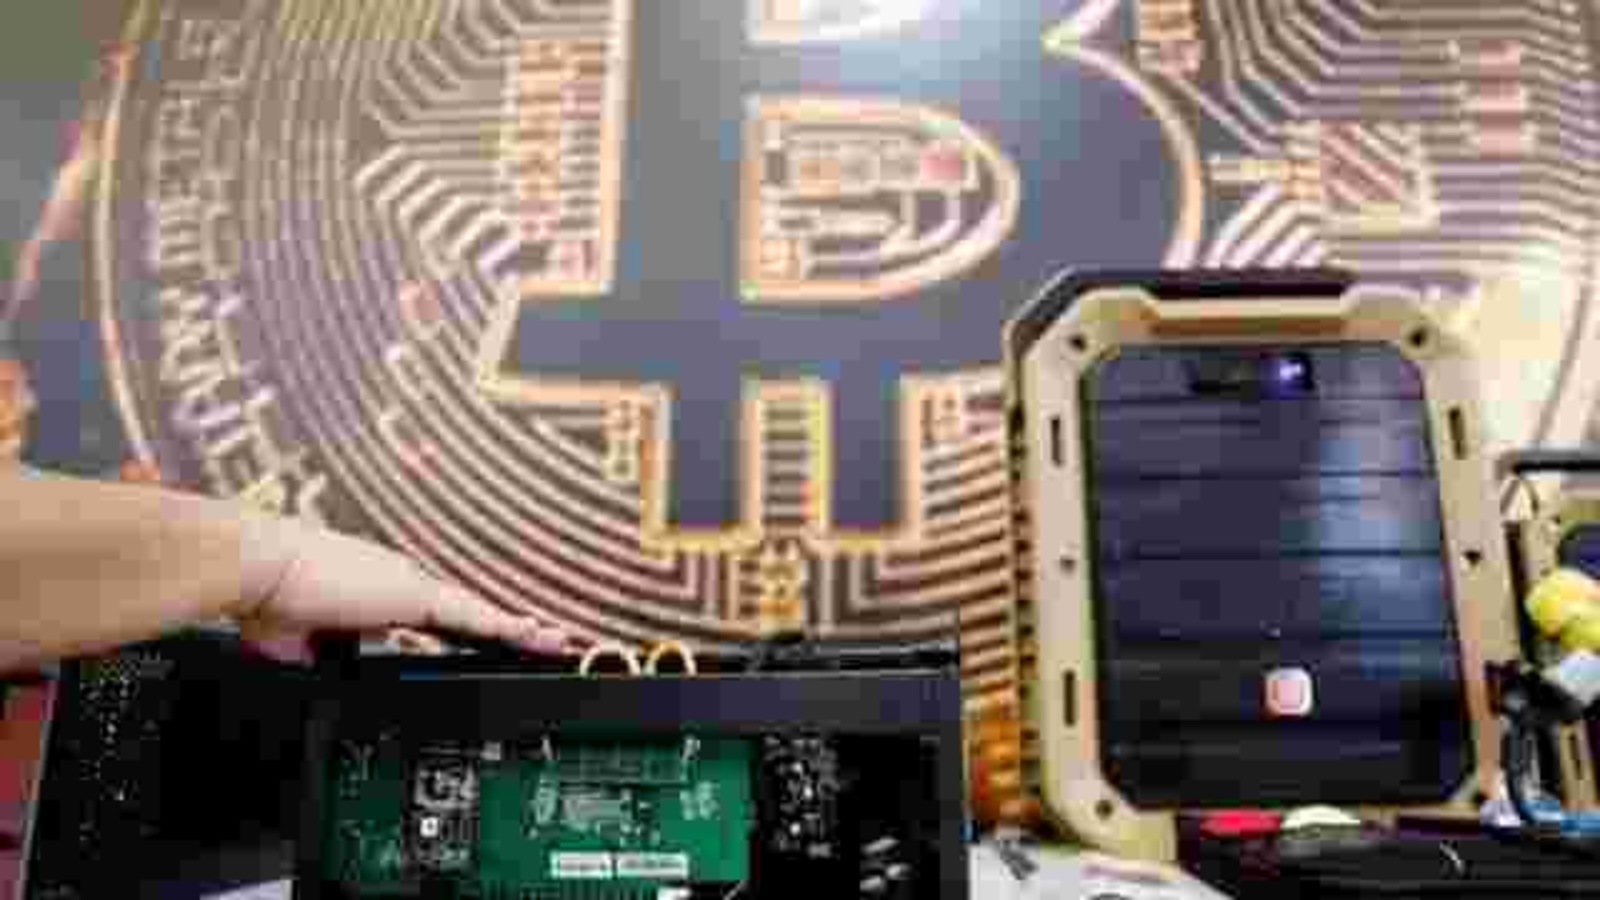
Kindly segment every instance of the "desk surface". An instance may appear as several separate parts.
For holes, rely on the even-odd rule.
[[[971,865],[974,900],[1029,900],[1035,898],[1054,900],[1090,900],[1097,897],[1119,896],[1134,900],[1223,900],[1222,896],[1186,877],[1162,868],[1139,865],[1092,855],[1071,854],[1065,851],[1049,851],[1033,855],[1041,867],[1025,883],[1019,881],[990,845],[974,848]],[[290,900],[292,886],[287,882],[279,882],[220,895],[213,900]]]

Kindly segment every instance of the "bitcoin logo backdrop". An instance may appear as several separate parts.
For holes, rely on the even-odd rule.
[[[1486,7],[1468,2],[815,0],[151,0],[130,28],[140,57],[116,92],[94,261],[118,401],[139,452],[174,481],[380,537],[510,606],[541,613],[594,638],[684,637],[715,647],[777,623],[805,625],[836,641],[927,640],[965,622],[968,675],[977,695],[1007,688],[1012,563],[998,357],[1003,320],[1062,267],[1343,265],[1414,292],[1486,341],[1504,440],[1570,441],[1590,411],[1597,117],[1588,7],[1537,0]]]

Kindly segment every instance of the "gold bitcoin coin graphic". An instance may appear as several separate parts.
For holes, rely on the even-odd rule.
[[[538,613],[592,639],[646,644],[673,637],[712,650],[788,627],[843,644],[943,639],[959,621],[974,703],[1009,703],[1015,558],[1000,361],[1004,320],[1064,268],[1343,266],[1417,297],[1483,346],[1501,442],[1570,444],[1583,435],[1596,400],[1593,297],[1600,119],[1593,83],[1593,22],[1576,4],[1086,0],[995,3],[743,0],[391,0],[380,15],[360,0],[150,0],[128,28],[136,55],[112,95],[93,237],[100,320],[118,408],[149,479],[232,498],[381,539],[507,606]]]

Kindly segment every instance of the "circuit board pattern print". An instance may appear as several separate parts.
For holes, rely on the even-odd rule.
[[[998,339],[1005,318],[1062,267],[1345,265],[1425,298],[1484,343],[1502,440],[1568,443],[1580,437],[1595,399],[1592,296],[1600,118],[1593,95],[1592,10],[1575,2],[1199,0],[724,0],[389,0],[233,0],[151,0],[131,28],[141,54],[117,93],[98,227],[97,274],[117,399],[137,450],[172,481],[380,537],[508,605],[540,613],[597,639],[685,638],[714,648],[789,623],[842,642],[941,638],[962,615],[973,696],[1003,698],[1010,685],[1011,552]]]

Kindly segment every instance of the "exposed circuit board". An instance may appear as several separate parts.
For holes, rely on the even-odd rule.
[[[744,740],[703,740],[692,736],[652,742],[544,737],[532,742],[408,746],[393,736],[340,743],[330,798],[332,813],[325,839],[329,871],[355,895],[410,897],[426,891],[471,898],[532,897],[691,897],[691,887],[723,886],[730,891],[750,878],[750,833],[754,825],[752,787],[753,747]]]

